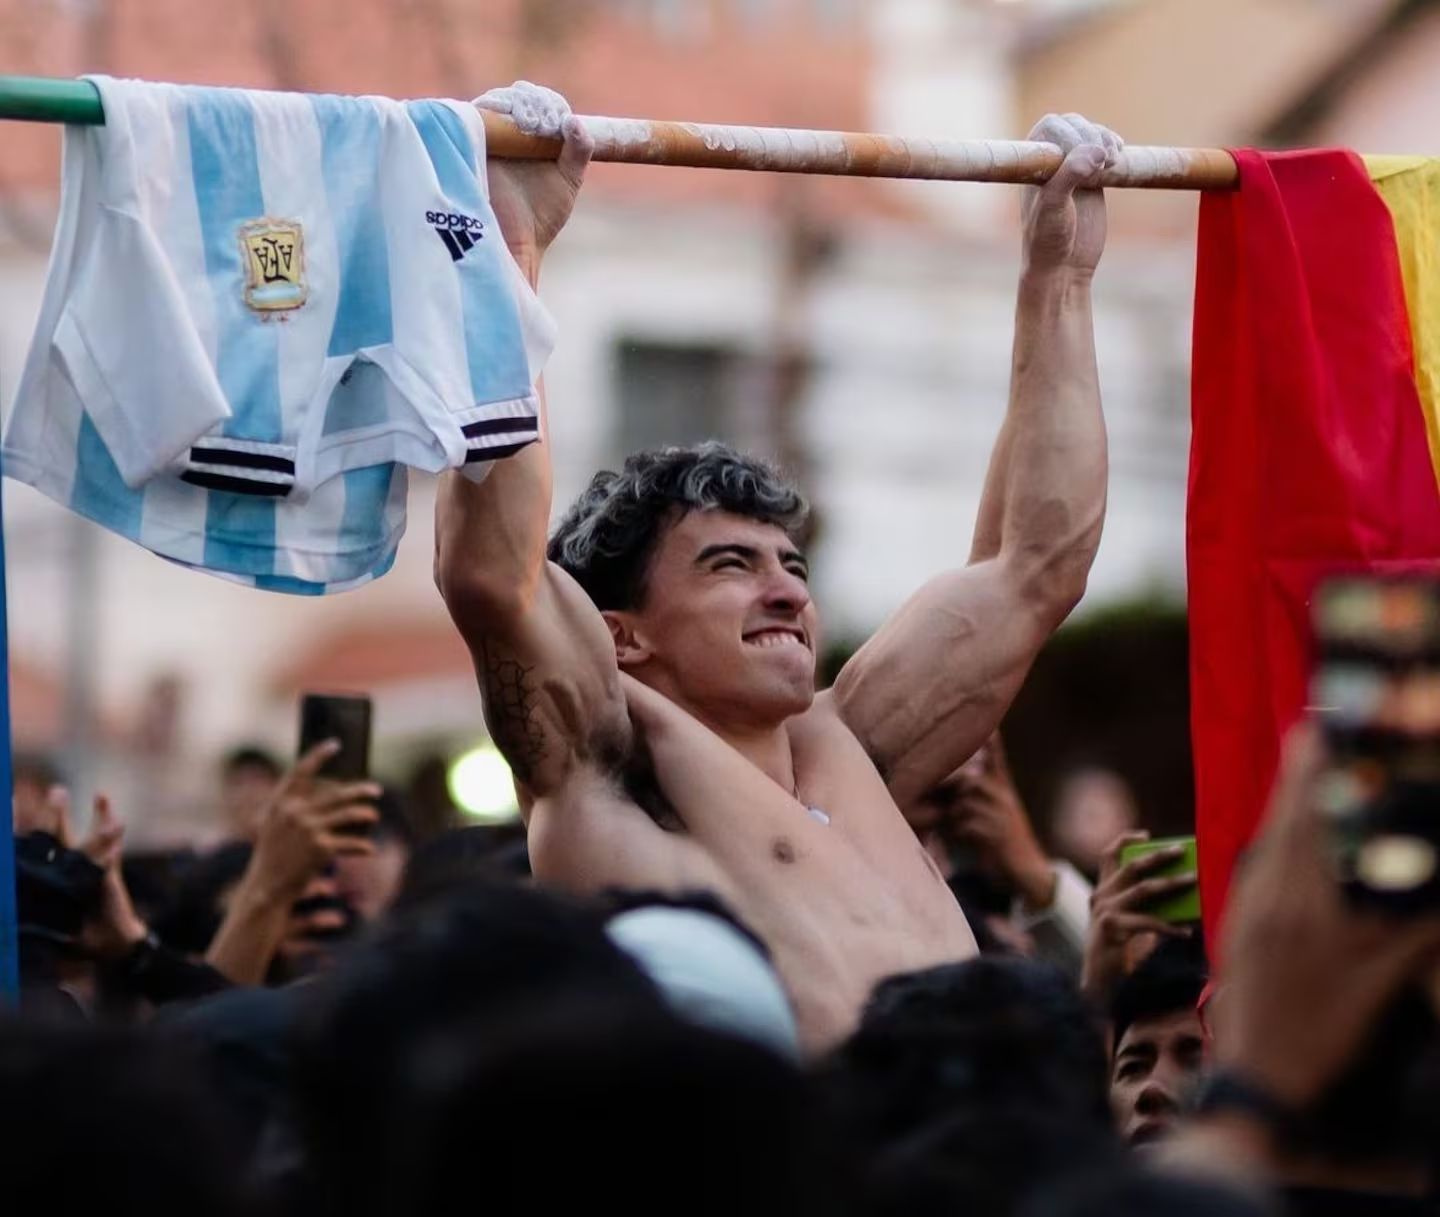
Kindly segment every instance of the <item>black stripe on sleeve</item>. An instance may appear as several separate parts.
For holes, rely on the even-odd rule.
[[[224,465],[243,468],[254,468],[293,476],[295,471],[294,460],[269,454],[220,448],[192,447],[189,458],[195,464]]]
[[[511,433],[538,433],[538,419],[534,417],[481,419],[462,426],[462,434],[471,439],[481,436]]]
[[[473,448],[468,451],[465,460],[467,464],[479,461],[498,460],[513,455],[536,441],[532,440],[486,448]]]
[[[261,482],[202,471],[189,470],[180,475],[181,481],[204,488],[260,497],[285,497],[293,486],[288,483]]]

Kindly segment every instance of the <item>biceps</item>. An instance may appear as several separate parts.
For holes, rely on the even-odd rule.
[[[1049,632],[1043,620],[1013,591],[1000,562],[989,562],[938,577],[919,591],[862,647],[840,673],[834,691],[838,713],[879,767],[898,803],[921,798],[963,763],[998,726]]]

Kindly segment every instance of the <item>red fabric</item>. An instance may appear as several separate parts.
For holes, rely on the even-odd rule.
[[[1305,707],[1308,678],[1308,598],[1318,576],[1335,569],[1389,571],[1440,566],[1440,502],[1412,368],[1410,332],[1391,216],[1356,156],[1343,150],[1269,154],[1240,151],[1241,189],[1205,194],[1201,208],[1192,370],[1192,441],[1187,524],[1192,713],[1202,905],[1208,939],[1214,944],[1234,862],[1262,818],[1283,734]]]

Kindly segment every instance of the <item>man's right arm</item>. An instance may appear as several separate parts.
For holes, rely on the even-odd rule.
[[[549,431],[543,391],[540,387],[540,441],[495,464],[481,484],[455,472],[442,477],[436,510],[435,580],[474,661],[490,733],[511,766],[524,795],[541,798],[557,790],[578,762],[597,761],[610,768],[629,752],[630,728],[608,628],[587,595],[569,576],[545,559],[552,491]],[[479,103],[515,116],[549,123],[565,141],[557,162],[488,162],[490,200],[510,251],[533,290],[537,290],[541,261],[574,205],[593,146],[581,125],[564,118],[564,99],[531,85],[488,93]]]
[[[527,796],[540,797],[559,789],[577,763],[596,762],[611,768],[630,751],[630,729],[609,630],[584,590],[544,556],[551,497],[551,473],[543,406],[541,441],[496,465],[480,485],[455,472],[444,476],[437,501],[435,579],[451,615],[470,650],[480,686],[488,729]]]

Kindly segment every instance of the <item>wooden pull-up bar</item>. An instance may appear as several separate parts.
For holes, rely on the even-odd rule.
[[[1048,180],[1062,157],[1052,144],[1024,141],[958,140],[584,116],[583,120],[596,143],[596,161],[854,176],[1032,184]],[[1226,150],[1128,146],[1102,180],[1105,186],[1200,190],[1232,188],[1239,175],[1234,160]],[[98,90],[89,81],[0,75],[0,118],[80,124],[103,124],[104,117]],[[525,136],[506,117],[483,111],[490,156],[512,159],[547,159],[556,156],[560,141]]]

